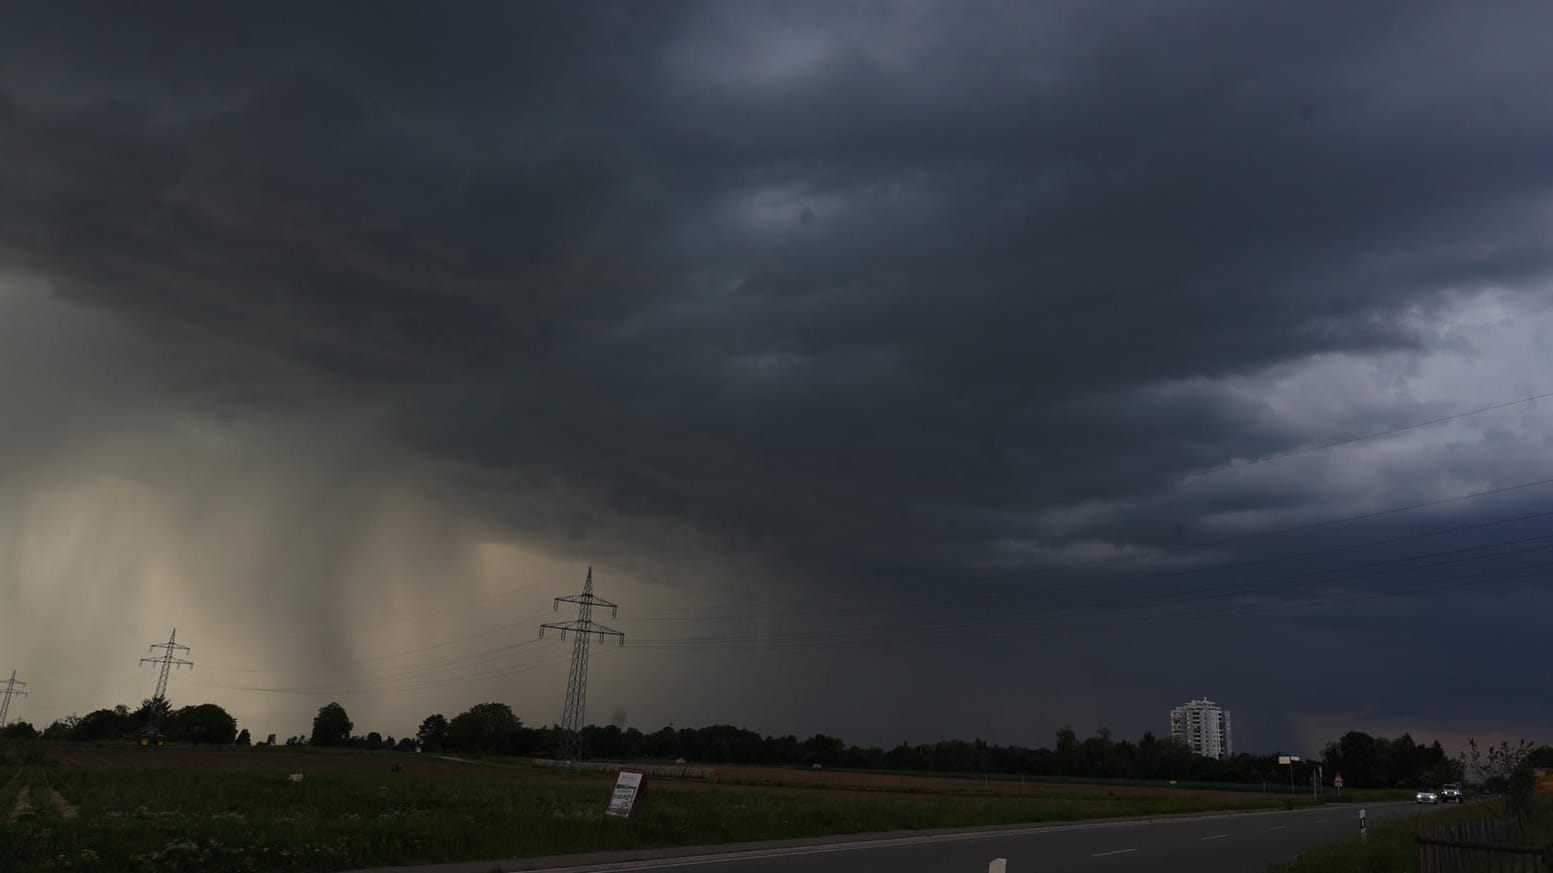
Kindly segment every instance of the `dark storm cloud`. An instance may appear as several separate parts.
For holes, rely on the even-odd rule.
[[[36,4],[0,37],[0,252],[73,298],[171,330],[198,349],[234,343],[280,361],[277,393],[299,399],[343,393],[387,410],[393,438],[481,471],[489,513],[583,551],[620,517],[682,524],[786,572],[915,590],[1087,555],[1117,555],[1215,539],[1232,513],[1336,515],[1365,498],[1313,464],[1179,487],[1184,473],[1453,411],[1362,408],[1293,429],[1252,389],[1228,392],[1224,384],[1321,357],[1423,354],[1440,343],[1427,327],[1472,290],[1504,287],[1532,296],[1553,268],[1545,221],[1553,180],[1553,110],[1542,92],[1553,68],[1536,38],[1553,20],[1535,4],[1466,11],[1443,5],[1144,4],[1088,6],[744,4],[462,4],[451,12],[397,4],[192,9],[158,4],[93,13]],[[1369,483],[1392,506],[1536,477],[1473,457],[1435,476],[1378,464]],[[504,504],[500,492],[513,481],[544,482],[586,498],[541,506]],[[627,550],[662,547],[641,531]]]

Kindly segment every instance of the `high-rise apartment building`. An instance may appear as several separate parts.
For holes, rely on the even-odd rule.
[[[1233,756],[1231,713],[1209,699],[1201,697],[1170,710],[1170,736],[1197,754],[1215,758],[1227,758]]]

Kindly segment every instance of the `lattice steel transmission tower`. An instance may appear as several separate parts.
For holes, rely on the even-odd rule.
[[[554,609],[558,612],[561,602],[578,605],[578,618],[574,621],[541,624],[540,630],[541,639],[545,629],[559,630],[563,640],[569,631],[575,635],[557,755],[561,761],[574,762],[581,759],[580,731],[584,725],[585,707],[590,646],[595,640],[601,641],[614,636],[623,647],[625,634],[592,620],[593,607],[610,608],[612,617],[618,616],[618,605],[594,596],[592,570],[589,566],[583,592],[579,595],[554,598]]]
[[[8,711],[13,696],[26,697],[28,692],[19,689],[26,687],[27,683],[17,680],[14,669],[9,678],[0,687],[0,728],[9,724]]]
[[[161,710],[166,700],[166,691],[170,671],[176,667],[188,666],[192,669],[195,663],[178,657],[176,653],[190,651],[189,647],[176,643],[176,628],[174,628],[168,642],[150,645],[149,650],[153,652],[162,649],[163,655],[139,659],[141,664],[160,665],[156,690],[152,698],[152,706],[148,722],[144,729],[144,733],[154,735],[158,733]]]

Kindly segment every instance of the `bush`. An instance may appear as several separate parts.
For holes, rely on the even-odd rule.
[[[29,740],[36,739],[41,735],[30,723],[19,721],[0,728],[0,739],[12,739]]]

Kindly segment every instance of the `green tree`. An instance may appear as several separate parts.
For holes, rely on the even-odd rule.
[[[506,703],[485,702],[474,706],[457,716],[448,723],[446,734],[446,748],[456,751],[478,752],[507,751],[514,736],[521,727],[521,723]]]
[[[382,748],[384,743],[382,735],[379,732],[373,731],[367,734],[364,744],[369,750],[378,750]]]
[[[1350,731],[1341,738],[1338,744],[1340,772],[1344,774],[1346,784],[1360,788],[1374,787],[1379,786],[1384,775],[1378,772],[1379,757],[1375,738],[1368,734],[1360,731]]]
[[[237,734],[236,720],[223,708],[215,704],[207,703],[177,709],[162,722],[162,730],[169,739],[184,742],[229,745],[234,742]]]
[[[24,721],[19,721],[0,727],[0,739],[22,739],[29,740],[38,738],[40,734],[31,724]]]
[[[84,741],[92,741],[123,738],[134,729],[134,723],[129,713],[110,709],[101,709],[84,715],[75,726],[71,734],[72,739]]]
[[[170,704],[165,697],[159,696],[143,700],[140,706],[132,714],[136,728],[144,728],[151,724],[154,718],[159,723],[167,718],[172,712]]]
[[[250,747],[252,743],[251,735],[249,730],[244,727],[238,734],[235,740],[235,745],[242,747]]]
[[[332,702],[320,708],[313,721],[312,733],[309,740],[311,744],[324,747],[340,747],[348,744],[354,726],[343,706],[337,702]]]
[[[1112,739],[1110,729],[1103,726],[1097,730],[1096,735],[1084,741],[1081,747],[1086,766],[1086,775],[1111,777],[1120,775],[1119,769],[1120,763],[1117,757],[1117,748]]]
[[[1065,775],[1077,772],[1079,765],[1079,744],[1072,726],[1064,725],[1056,732],[1056,741],[1054,753],[1057,772]]]
[[[1151,779],[1158,778],[1157,774],[1161,755],[1161,746],[1156,736],[1151,732],[1145,732],[1137,744],[1135,757],[1137,774],[1138,778]]]
[[[439,713],[428,716],[422,723],[417,732],[416,738],[421,748],[427,751],[433,752],[442,751],[446,743],[449,723],[446,717]]]
[[[817,763],[824,767],[838,766],[846,744],[839,738],[821,734],[817,734],[802,743],[800,747],[801,761],[806,767]]]
[[[1419,785],[1423,780],[1423,769],[1420,765],[1420,751],[1410,734],[1405,733],[1395,740],[1377,739],[1377,755],[1378,781],[1383,785],[1389,787],[1407,787]]]

